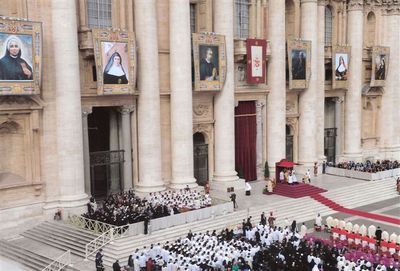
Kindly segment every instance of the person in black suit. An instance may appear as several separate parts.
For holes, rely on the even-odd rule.
[[[118,259],[114,262],[113,267],[113,271],[121,271],[121,267],[119,263],[119,260]]]
[[[378,226],[376,231],[375,233],[375,237],[378,249],[380,246],[382,235],[382,229],[381,231],[380,226]]]

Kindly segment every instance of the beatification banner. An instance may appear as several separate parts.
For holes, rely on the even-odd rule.
[[[260,84],[265,83],[266,75],[266,54],[267,44],[266,40],[258,39],[247,39],[246,42],[247,64],[247,84]]]
[[[308,83],[311,76],[311,41],[299,40],[289,40],[287,48],[288,52],[289,79],[289,89],[303,89],[308,88]]]
[[[351,46],[334,46],[332,50],[332,89],[347,89],[348,85],[349,71],[350,60],[351,56],[350,54],[351,50]]]
[[[226,60],[225,37],[224,35],[219,35],[211,33],[193,33],[192,35],[194,75],[194,90],[202,92],[213,91],[221,91],[224,85],[226,76]]]
[[[390,47],[377,46],[372,48],[372,64],[371,81],[370,86],[372,87],[385,86],[386,78],[388,73],[389,63],[390,51]]]
[[[1,18],[0,21],[0,95],[25,95],[40,94],[41,82],[42,60],[42,23],[40,22],[10,20]]]
[[[95,61],[96,62],[97,80],[97,91],[98,95],[130,94],[134,93],[136,82],[136,49],[134,33],[132,32],[116,30],[98,29],[92,29],[93,37]]]

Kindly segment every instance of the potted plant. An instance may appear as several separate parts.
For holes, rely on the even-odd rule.
[[[268,161],[266,161],[264,167],[264,176],[265,180],[268,180],[270,176]]]

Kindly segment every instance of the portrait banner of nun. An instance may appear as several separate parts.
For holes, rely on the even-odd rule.
[[[390,47],[387,47],[377,46],[372,48],[372,62],[371,81],[370,86],[372,87],[385,86],[386,78],[388,73],[389,63],[390,51]]]
[[[222,89],[225,82],[226,72],[226,61],[225,40],[225,36],[216,34],[194,33],[192,34],[193,50],[194,91],[218,91]]]
[[[351,47],[349,46],[334,46],[332,52],[332,88],[335,89],[346,89],[348,85],[349,72],[350,56],[350,51]]]
[[[289,84],[289,89],[303,89],[307,88],[311,73],[311,41],[297,40],[289,40],[287,48],[288,52]]]
[[[96,69],[97,77],[98,95],[133,94],[135,89],[136,81],[136,52],[135,41],[133,32],[99,29],[93,29],[93,34]]]
[[[31,95],[40,93],[41,79],[42,42],[42,25],[40,22],[20,21],[0,19],[0,95]]]

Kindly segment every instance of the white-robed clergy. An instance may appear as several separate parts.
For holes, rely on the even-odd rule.
[[[315,226],[318,227],[322,227],[322,218],[320,214],[321,213],[318,213],[315,219]]]

